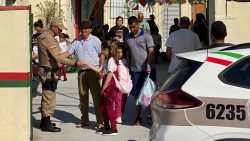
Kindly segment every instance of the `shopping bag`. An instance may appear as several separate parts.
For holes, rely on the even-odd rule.
[[[142,87],[141,91],[140,91],[138,99],[136,101],[136,105],[141,105],[147,107],[150,103],[153,95],[155,91],[156,86],[155,85],[153,81],[149,78],[149,75],[147,75],[147,76]]]

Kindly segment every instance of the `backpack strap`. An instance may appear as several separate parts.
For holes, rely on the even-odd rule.
[[[119,87],[119,85],[121,89],[122,87],[120,83],[114,73],[112,73],[112,75],[115,81],[116,87]]]

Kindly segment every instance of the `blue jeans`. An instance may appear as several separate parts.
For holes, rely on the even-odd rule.
[[[141,90],[146,77],[148,74],[145,70],[144,72],[131,72],[131,77],[133,85],[133,87],[130,93],[131,95],[135,96],[136,100],[138,98],[140,91]]]

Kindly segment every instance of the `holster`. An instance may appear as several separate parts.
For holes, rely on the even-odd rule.
[[[39,71],[39,75],[42,85],[42,89],[45,90],[50,90],[54,92],[55,92],[55,91],[57,88],[57,81],[55,77],[55,72],[56,74],[57,69],[53,69],[49,67],[40,67]]]

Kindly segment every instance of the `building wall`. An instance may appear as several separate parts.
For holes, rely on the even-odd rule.
[[[215,19],[215,21],[220,20],[224,22],[227,27],[227,37],[225,38],[225,42],[236,44],[248,42],[250,41],[250,35],[249,37],[250,30],[249,26],[250,20],[249,15],[247,11],[249,10],[250,6],[250,2],[238,2],[234,1],[218,0],[210,0],[209,3],[213,2],[214,4],[209,5],[211,6],[215,6],[211,8],[208,8],[213,11],[210,11],[209,24],[210,26]],[[192,9],[190,3],[186,3],[181,5],[181,16],[188,16],[191,20]]]
[[[5,2],[7,1],[3,0],[0,0],[0,6],[5,6]]]
[[[0,92],[1,96],[0,101],[1,105],[0,110],[0,141],[26,141],[30,140],[31,134],[31,93],[30,88],[31,84],[30,71],[30,43],[29,16],[29,11],[27,7],[25,10],[20,10],[20,6],[18,10],[2,10],[0,7],[0,17],[2,20],[0,24],[0,29],[1,33],[0,38],[2,39],[0,45],[1,45],[0,60],[1,58],[0,73]]]
[[[75,0],[60,0],[61,2],[61,8],[63,9],[64,13],[65,21],[63,21],[65,26],[66,26],[67,30],[62,32],[69,34],[70,38],[73,39],[75,38],[75,25],[74,8]],[[24,6],[31,5],[31,9],[33,14],[33,22],[37,21],[38,20],[36,16],[37,13],[39,12],[36,6],[34,5],[45,2],[47,0],[16,0],[16,3],[15,1],[14,5],[19,6]],[[59,0],[56,0],[57,3],[59,3]],[[52,1],[54,0],[49,0]],[[4,1],[3,3],[5,3]]]
[[[250,2],[240,2],[221,0],[217,1],[217,0],[215,2],[216,7],[215,16],[215,20],[220,20],[224,22],[227,27],[227,33],[226,42],[232,43],[235,44],[249,42],[250,40],[250,35],[249,37],[250,30],[249,26],[250,20],[248,11],[249,11],[250,6]]]
[[[192,14],[192,5],[190,3],[186,2],[185,4],[181,4],[181,15],[180,13],[181,16],[179,17],[185,16],[189,17],[191,20]]]

